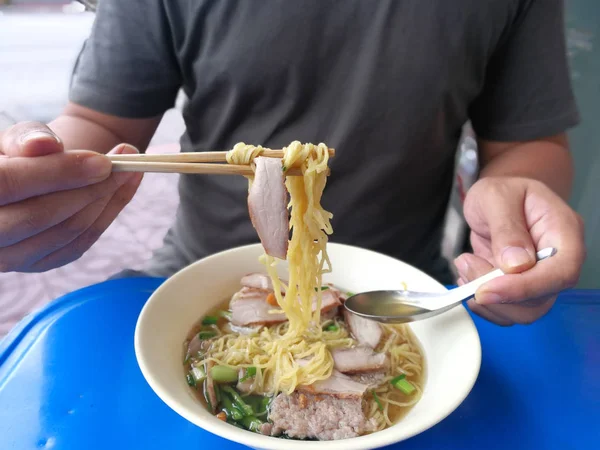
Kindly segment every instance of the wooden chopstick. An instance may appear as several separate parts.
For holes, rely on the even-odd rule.
[[[208,152],[197,152],[169,154],[135,154],[113,155],[107,155],[113,161],[120,161],[127,162],[134,161],[172,163],[207,163],[226,162],[226,156],[228,152],[224,151],[212,151]],[[279,150],[265,149],[261,156],[277,158],[284,158],[283,150]],[[329,157],[335,157],[335,149],[329,149]]]
[[[199,174],[206,174],[237,175],[250,176],[254,174],[252,167],[245,165],[219,164],[209,163],[191,163],[169,162],[124,161],[113,161],[112,166],[114,172],[143,172],[166,173]],[[286,173],[287,176],[298,176],[302,174],[299,168],[291,168]]]
[[[227,151],[213,151],[211,152],[200,152],[169,154],[135,154],[107,155],[112,162],[113,172],[147,172],[170,173],[199,174],[216,174],[252,176],[254,172],[251,167],[246,165],[218,164],[226,161]],[[283,150],[265,149],[261,156],[280,158],[284,157]],[[292,167],[285,172],[287,176],[298,176],[303,175],[298,167]],[[335,149],[329,149],[329,157],[335,157]]]

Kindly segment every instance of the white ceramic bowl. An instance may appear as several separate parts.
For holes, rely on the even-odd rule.
[[[461,306],[439,316],[412,324],[412,329],[422,345],[426,361],[426,381],[422,398],[399,423],[385,430],[368,435],[345,440],[313,442],[282,440],[246,431],[223,422],[213,416],[195,399],[187,386],[182,363],[182,346],[188,332],[196,321],[239,289],[239,280],[244,274],[264,270],[258,259],[263,249],[258,245],[250,245],[216,254],[193,264],[169,279],[151,296],[140,314],[135,331],[135,351],[139,366],[149,385],[165,403],[184,418],[209,432],[256,449],[348,450],[373,449],[401,441],[424,431],[438,423],[455,410],[466,397],[474,384],[480,368],[481,350],[478,333],[466,310]],[[357,292],[381,289],[398,289],[405,281],[409,289],[425,291],[444,291],[444,287],[427,275],[409,265],[381,254],[347,245],[329,244],[328,249],[334,272],[324,279],[348,291]],[[285,266],[281,264],[281,274],[285,277]]]

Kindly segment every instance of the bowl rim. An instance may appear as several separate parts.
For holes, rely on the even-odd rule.
[[[175,273],[157,288],[143,306],[136,323],[134,335],[134,347],[136,359],[143,376],[152,390],[166,405],[183,418],[207,432],[228,440],[253,448],[269,450],[279,450],[283,441],[278,437],[266,436],[237,428],[229,424],[209,421],[180,405],[178,401],[166,392],[154,376],[150,367],[146,364],[141,339],[146,317],[156,298],[162,298],[162,291],[168,291],[182,274],[196,270],[197,265],[209,264],[213,260],[231,254],[263,246],[259,243],[236,247],[212,254],[194,262]],[[472,390],[480,373],[482,353],[479,333],[472,319],[463,305],[458,305],[464,318],[464,326],[474,333],[475,347],[471,356],[474,368],[464,379],[467,388],[442,411],[431,418],[423,420],[415,426],[399,440],[394,435],[392,428],[353,438],[325,441],[304,441],[286,440],[285,448],[292,450],[318,449],[341,450],[361,450],[384,447],[407,440],[433,427],[445,419],[460,406]],[[441,283],[419,269],[394,257],[369,249],[342,243],[328,242],[328,248],[337,247],[355,251],[367,252],[395,263],[399,262],[423,274],[439,287],[446,289]]]

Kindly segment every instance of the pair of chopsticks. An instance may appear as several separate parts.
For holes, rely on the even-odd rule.
[[[226,159],[227,152],[223,151],[168,154],[139,154],[107,155],[112,162],[114,172],[150,172],[196,174],[217,174],[250,176],[254,174],[251,166],[227,164]],[[265,149],[261,156],[276,158],[283,158],[284,154],[283,150],[277,150]],[[295,176],[301,175],[300,168],[292,167],[285,171],[286,175]],[[329,156],[334,157],[335,149],[329,149]]]

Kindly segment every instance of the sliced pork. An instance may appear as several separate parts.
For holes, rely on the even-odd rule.
[[[385,371],[378,371],[376,372],[367,372],[350,375],[351,379],[359,383],[367,385],[370,390],[380,385],[386,376]]]
[[[335,369],[346,374],[351,374],[380,371],[384,369],[387,362],[386,354],[374,352],[370,347],[355,347],[346,349],[335,349],[331,351],[334,362]]]
[[[363,318],[344,310],[344,316],[346,323],[355,339],[362,345],[375,349],[381,340],[383,333],[383,331],[379,323],[368,319]]]
[[[268,275],[260,273],[251,273],[241,278],[241,285],[247,287],[268,290],[273,291],[273,286],[271,278]],[[283,294],[285,291],[284,286],[281,286]]]
[[[338,307],[341,303],[337,295],[333,291],[329,290],[322,291],[321,296],[321,312],[326,312]],[[314,312],[317,308],[317,298],[316,293],[313,299],[312,309]]]
[[[265,251],[268,255],[282,259],[286,259],[289,236],[289,217],[287,208],[288,198],[287,192],[284,182],[284,174],[282,170],[282,163],[280,159],[265,157],[257,157],[254,161],[256,165],[255,177],[248,195],[248,207],[251,221],[258,234]]]
[[[269,291],[258,289],[244,287],[231,298],[230,307],[232,313],[231,322],[234,326],[245,327],[252,325],[270,325],[283,322],[287,320],[285,314],[281,313],[272,313],[269,311],[278,310],[279,308],[268,303],[267,298]]]
[[[218,401],[214,385],[214,382],[211,376],[211,368],[216,364],[210,360],[205,366],[207,377],[204,383],[205,383],[204,390],[207,402],[212,412],[216,414],[218,403]]]
[[[271,292],[267,290],[247,287],[244,287],[233,296],[230,303],[230,307],[232,314],[231,322],[234,326],[241,327],[246,327],[252,325],[270,325],[283,322],[287,320],[285,314],[281,313],[271,313],[270,311],[281,309],[267,302],[267,297]],[[322,293],[321,310],[324,314],[337,308],[340,304],[338,297],[333,293],[327,290]],[[313,311],[316,310],[317,304],[316,293],[313,302]]]
[[[339,398],[357,398],[361,399],[368,386],[353,380],[349,377],[334,369],[329,379],[318,381],[310,385],[302,386],[298,386],[298,391],[313,394],[319,394],[330,395]]]
[[[284,433],[291,438],[328,440],[352,438],[374,430],[374,425],[366,419],[362,407],[362,397],[348,398],[339,398],[328,395],[316,395],[296,392],[291,395],[279,394],[273,401],[270,407],[269,419],[272,423],[271,434],[276,436]]]

